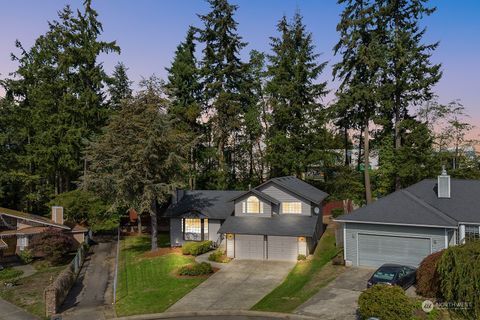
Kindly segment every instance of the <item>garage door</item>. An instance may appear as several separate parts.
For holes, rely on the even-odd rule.
[[[264,235],[240,235],[236,234],[235,237],[235,255],[237,259],[242,259],[263,260],[264,258]]]
[[[359,265],[364,266],[370,266],[377,267],[385,263],[393,263],[417,266],[423,259],[425,257],[431,253],[431,244],[430,239],[424,238],[418,238],[376,235],[360,234],[358,236],[358,253]]]
[[[298,256],[298,245],[296,237],[269,236],[268,237],[268,260],[291,260],[296,261]]]

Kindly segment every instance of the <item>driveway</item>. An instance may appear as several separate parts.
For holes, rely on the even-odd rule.
[[[38,318],[28,313],[22,309],[0,298],[0,320],[37,320]]]
[[[346,320],[357,319],[357,301],[360,294],[366,287],[366,283],[375,269],[357,268],[348,268],[327,286],[323,288],[314,296],[295,310],[295,313],[315,317],[322,320],[344,319]]]
[[[264,261],[242,260],[233,260],[218,271],[168,309],[167,312],[197,311],[208,310],[248,310],[261,299],[281,283],[295,264],[294,262]]]
[[[92,253],[89,254],[75,283],[68,295],[61,308],[63,319],[71,320],[82,319],[105,319],[106,305],[105,297],[109,282],[114,254],[115,242],[100,242],[92,247]]]

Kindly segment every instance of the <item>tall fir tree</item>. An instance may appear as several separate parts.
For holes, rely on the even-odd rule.
[[[273,53],[268,56],[269,61],[267,73],[268,81],[266,88],[271,110],[271,121],[267,135],[267,159],[269,163],[271,176],[287,175],[292,174],[300,176],[305,172],[310,164],[318,164],[322,158],[321,151],[328,149],[324,146],[328,133],[325,127],[324,107],[320,102],[326,93],[326,82],[319,82],[318,78],[327,64],[318,62],[319,55],[315,51],[311,33],[307,31],[300,14],[296,12],[290,25],[285,16],[283,16],[276,27],[281,36],[271,38],[271,46]]]
[[[235,184],[236,178],[234,158],[227,156],[227,150],[230,155],[235,146],[232,142],[240,129],[243,110],[241,87],[244,80],[243,74],[246,67],[239,57],[241,50],[247,45],[237,33],[237,23],[233,17],[238,6],[229,4],[227,0],[208,0],[211,10],[208,14],[199,16],[204,25],[200,32],[200,40],[205,44],[201,66],[206,108],[210,116],[208,125],[212,142],[216,149],[216,171],[213,175],[216,187],[223,189]]]
[[[128,68],[122,63],[120,62],[115,65],[113,73],[108,82],[109,102],[108,100],[109,107],[114,110],[118,110],[121,105],[123,100],[127,99],[132,98],[133,91],[131,87],[133,81],[130,81],[127,74]]]
[[[109,110],[105,100],[104,87],[108,78],[103,69],[102,64],[97,61],[99,55],[120,51],[115,42],[107,42],[99,40],[103,29],[96,12],[91,6],[91,1],[86,0],[82,11],[78,9],[75,13],[67,6],[59,12],[59,19],[49,23],[49,30],[37,39],[31,49],[25,50],[19,41],[17,45],[21,52],[19,56],[12,56],[19,66],[15,73],[16,77],[3,81],[8,95],[11,96],[14,104],[10,115],[14,120],[17,139],[20,145],[19,152],[15,155],[18,166],[14,176],[29,182],[21,192],[23,196],[17,203],[16,208],[25,210],[41,212],[45,210],[44,203],[54,194],[62,193],[72,188],[83,167],[82,154],[84,143],[101,129],[109,115]]]

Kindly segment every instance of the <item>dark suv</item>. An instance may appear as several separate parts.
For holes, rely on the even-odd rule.
[[[394,264],[385,264],[376,270],[367,283],[367,289],[374,285],[381,283],[389,285],[397,285],[401,287],[405,290],[415,283],[416,275],[416,268],[409,266]]]

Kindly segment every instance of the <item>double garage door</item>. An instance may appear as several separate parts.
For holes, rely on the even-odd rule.
[[[415,266],[419,265],[423,258],[431,253],[431,240],[428,238],[421,238],[394,236],[363,234],[358,234],[358,264],[361,266],[368,266],[377,267],[385,263],[392,263],[410,265]]]
[[[238,259],[265,260],[263,259],[274,260],[284,260],[293,261],[297,260],[298,254],[298,245],[296,237],[268,236],[266,245],[263,235],[241,235],[237,234],[235,237],[235,257]]]

